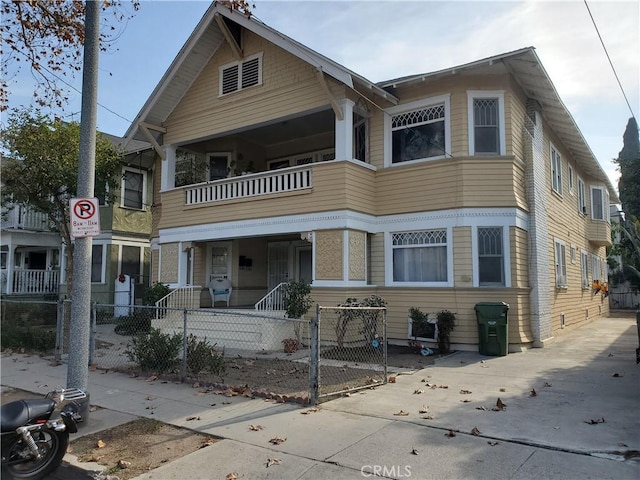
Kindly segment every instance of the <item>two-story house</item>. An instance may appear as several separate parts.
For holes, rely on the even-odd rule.
[[[592,288],[592,281],[606,276],[605,247],[610,244],[609,201],[616,200],[615,192],[531,47],[439,71],[374,83],[258,21],[215,4],[210,7],[129,128],[127,138],[150,141],[156,151],[155,202],[152,237],[152,279],[175,287],[202,286],[201,307],[212,305],[207,286],[216,277],[228,278],[232,285],[231,306],[251,306],[292,278],[311,281],[313,301],[329,306],[375,293],[388,301],[388,339],[406,342],[409,307],[416,306],[429,313],[449,309],[458,317],[452,340],[460,348],[474,348],[478,341],[474,304],[495,300],[509,304],[509,343],[512,350],[549,341],[564,327],[576,326],[607,312],[607,304]]]
[[[100,199],[100,235],[93,238],[91,284],[92,300],[101,303],[114,304],[114,283],[121,273],[132,278],[134,296],[140,299],[149,281],[152,186],[152,172],[155,156],[148,142],[133,141],[125,148],[121,161],[122,165],[120,187],[115,193],[115,200],[107,201]],[[34,211],[27,206],[15,206],[7,209],[6,216],[1,229],[2,295],[20,295],[57,297],[66,294],[66,258],[65,246],[60,235],[52,230],[44,214]],[[120,148],[124,147],[124,139],[104,133],[112,143]]]

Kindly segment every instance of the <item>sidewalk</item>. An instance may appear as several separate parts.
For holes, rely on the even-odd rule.
[[[470,352],[459,352],[413,374],[397,376],[396,382],[322,404],[316,413],[300,415],[306,408],[296,405],[271,403],[263,400],[232,397],[228,405],[211,406],[211,397],[196,397],[189,385],[150,382],[120,374],[90,373],[89,388],[92,403],[108,410],[93,412],[87,429],[98,430],[128,421],[134,416],[149,416],[149,396],[153,396],[154,414],[151,418],[221,437],[223,440],[137,478],[141,479],[224,479],[232,471],[244,479],[363,479],[375,474],[387,478],[491,479],[496,478],[535,479],[635,479],[640,477],[640,367],[634,363],[638,339],[634,318],[603,318],[569,334],[547,347],[501,357],[486,357]],[[66,366],[51,367],[44,359],[17,355],[2,358],[2,384],[40,393],[66,381]],[[287,440],[278,446],[267,442],[276,435]],[[265,467],[268,458],[279,457],[281,464]],[[249,431],[248,424],[264,425],[264,431]],[[502,411],[494,411],[498,397],[506,406]],[[185,420],[192,415],[202,418],[195,424]],[[604,423],[587,423],[604,418]],[[470,433],[475,428],[480,432],[477,436]]]

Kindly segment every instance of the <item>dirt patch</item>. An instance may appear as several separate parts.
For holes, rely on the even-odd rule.
[[[195,451],[213,444],[216,440],[209,436],[197,433],[150,419],[139,419],[122,425],[90,435],[81,437],[72,441],[68,451],[77,457],[79,462],[95,462],[105,467],[104,475],[116,475],[121,480],[128,480]]]

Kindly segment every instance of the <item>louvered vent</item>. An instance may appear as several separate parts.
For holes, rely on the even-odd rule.
[[[256,57],[243,63],[242,66],[242,83],[241,88],[245,88],[256,85],[260,84],[260,58]]]
[[[222,75],[222,90],[221,94],[225,94],[233,92],[238,90],[238,65],[234,65],[223,70]]]

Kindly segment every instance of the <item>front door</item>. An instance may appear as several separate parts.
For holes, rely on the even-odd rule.
[[[281,283],[289,281],[289,246],[288,242],[273,242],[268,244],[268,291],[270,291]]]
[[[313,278],[312,265],[312,249],[309,245],[304,247],[297,247],[297,276],[296,280],[307,283],[311,283]]]

